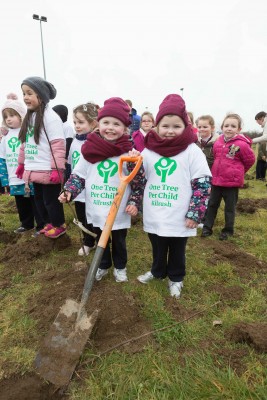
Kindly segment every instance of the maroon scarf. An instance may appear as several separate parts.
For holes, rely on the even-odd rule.
[[[155,152],[165,157],[171,157],[176,155],[180,153],[186,149],[191,143],[195,143],[197,140],[197,135],[194,133],[191,124],[185,128],[182,134],[171,139],[163,139],[153,130],[149,131],[144,140],[145,146],[146,148]]]
[[[89,133],[85,142],[82,146],[81,151],[84,158],[89,162],[93,164],[95,163],[112,157],[119,156],[131,150],[133,146],[130,136],[125,134],[114,143],[107,141],[102,138],[98,132]]]

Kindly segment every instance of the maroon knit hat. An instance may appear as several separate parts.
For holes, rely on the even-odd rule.
[[[175,115],[180,117],[183,121],[186,127],[187,125],[188,127],[189,121],[185,106],[185,103],[182,97],[176,94],[168,94],[163,101],[159,106],[159,110],[156,116],[155,125],[159,125],[158,124],[162,118],[166,115]]]
[[[127,103],[122,99],[118,97],[113,97],[109,99],[108,99],[104,102],[104,106],[99,110],[97,119],[98,121],[104,117],[113,117],[119,119],[125,126],[129,126],[131,123],[130,116],[129,118],[130,109]]]

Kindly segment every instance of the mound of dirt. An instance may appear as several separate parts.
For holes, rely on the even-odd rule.
[[[71,245],[71,241],[70,237],[66,234],[60,237],[56,240],[54,240],[47,238],[43,235],[41,235],[36,238],[31,238],[32,231],[31,233],[26,233],[22,235],[18,235],[14,234],[15,238],[12,234],[6,236],[7,232],[3,236],[10,239],[4,243],[9,243],[5,248],[1,254],[0,261],[4,262],[8,261],[12,263],[13,262],[17,264],[19,259],[20,263],[26,263],[36,257],[38,257],[46,254],[53,250],[61,251],[67,248]],[[1,241],[1,235],[0,238]]]
[[[11,244],[16,243],[19,238],[18,234],[17,234],[13,232],[8,232],[4,230],[0,229],[0,243],[2,243],[6,244],[11,243]]]
[[[248,199],[240,199],[237,204],[237,206],[236,208],[238,212],[243,213],[252,214],[256,212],[259,208],[267,209],[267,198],[259,199],[250,199],[246,198]]]
[[[233,326],[229,334],[230,339],[236,343],[246,343],[254,348],[258,351],[263,353],[267,352],[267,323],[239,323]]]

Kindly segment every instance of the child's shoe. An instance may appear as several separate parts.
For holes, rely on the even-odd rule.
[[[65,234],[66,233],[66,229],[65,224],[63,226],[57,227],[53,227],[49,230],[45,232],[45,236],[49,238],[55,239]]]
[[[95,278],[98,281],[100,281],[104,276],[108,274],[108,269],[104,269],[98,268]]]
[[[169,289],[171,296],[177,298],[177,299],[180,298],[181,290],[183,286],[183,282],[172,282],[170,279],[168,284],[169,288]]]
[[[137,280],[142,283],[146,284],[147,283],[153,279],[154,279],[154,278],[153,274],[149,271],[144,274],[137,277]]]
[[[113,274],[115,278],[116,282],[126,282],[128,281],[127,274],[126,275],[127,270],[126,268],[122,269],[118,269],[114,268],[114,270]]]
[[[15,230],[14,229],[14,233],[24,233],[28,231],[34,229],[32,228],[25,228],[22,226],[20,227]]]
[[[95,246],[91,247],[84,245],[79,249],[78,254],[79,256],[83,256],[84,255],[88,256],[91,250],[95,249]]]
[[[53,225],[49,223],[45,225],[43,229],[39,230],[40,235],[41,234],[45,234],[45,233],[53,228]]]

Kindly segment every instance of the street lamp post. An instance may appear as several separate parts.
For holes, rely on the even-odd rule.
[[[184,88],[180,88],[181,94],[182,98],[183,96],[183,92]]]
[[[44,50],[43,41],[42,28],[41,23],[43,22],[47,22],[47,17],[43,16],[40,16],[36,14],[33,14],[33,19],[38,20],[40,21],[40,25],[41,41],[42,51],[43,67],[44,75],[44,79],[46,79],[46,72],[45,65]]]

